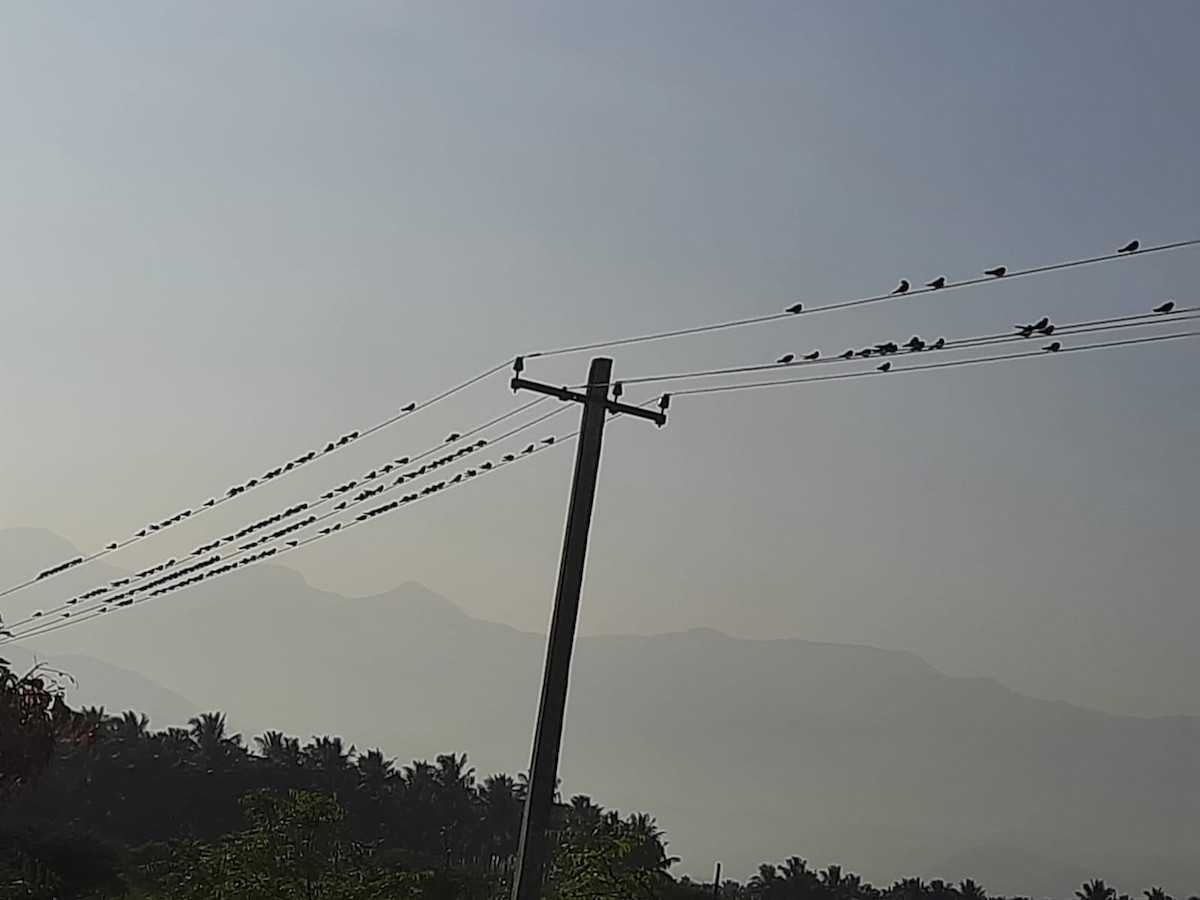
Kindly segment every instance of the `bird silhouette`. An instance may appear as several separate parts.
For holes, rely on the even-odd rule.
[[[503,458],[503,462],[511,462],[515,460],[515,456],[512,454],[506,454]]]
[[[889,361],[884,363],[877,367],[877,370],[881,372],[886,372],[890,371],[891,366],[891,362]]]
[[[107,545],[106,549],[109,550],[114,550],[118,548],[118,543],[114,542]]]
[[[944,337],[940,337],[930,346],[930,350],[931,349],[939,350],[944,348],[946,344],[946,341]]]
[[[1038,331],[1044,336],[1048,336],[1053,334],[1056,328],[1056,327],[1053,323],[1049,323]]]
[[[335,448],[335,444],[330,441],[324,449],[324,453],[332,452]]]
[[[1000,266],[992,269],[985,270],[984,274],[998,278],[1006,276],[1007,268],[1004,266]]]
[[[146,529],[142,529],[142,530],[136,533],[135,537],[140,538],[144,538],[147,533]]]
[[[554,444],[556,438],[553,436],[549,436],[549,437],[542,439],[541,443],[548,446]]]
[[[1057,352],[1061,349],[1062,345],[1060,341],[1054,341],[1044,347],[1043,346],[1043,350],[1050,352]]]
[[[777,364],[788,364],[792,362],[795,358],[794,354],[789,353],[782,356],[777,360]]]
[[[803,356],[803,359],[807,361],[812,361],[818,359],[820,355],[820,350],[815,350],[810,353]]]
[[[295,540],[291,540],[286,542],[289,547],[294,547],[298,546],[299,542]]]
[[[907,346],[911,352],[918,352],[924,350],[926,347],[926,342],[915,336],[908,342]]]
[[[210,507],[214,506],[216,502],[215,498],[211,498],[203,505],[206,507]]]
[[[1032,326],[1034,330],[1041,331],[1051,324],[1048,316],[1044,316],[1035,323]]]
[[[946,284],[946,280],[945,276],[940,276],[925,285],[930,288],[937,289],[943,288]]]
[[[907,279],[901,279],[898,287],[891,293],[896,294],[905,294],[909,289],[910,285]]]
[[[411,402],[405,406],[401,408],[401,412],[407,413],[415,410],[417,405],[415,402]]]
[[[1175,301],[1168,301],[1154,308],[1152,312],[1164,314],[1172,312],[1175,306]]]
[[[347,501],[343,501],[334,507],[334,511],[340,511],[345,509],[347,505]]]
[[[876,351],[872,348],[865,348],[857,352],[859,356],[865,358],[869,357]]]
[[[458,440],[461,438],[461,434],[455,432],[452,433],[446,438],[445,443],[450,443]]]
[[[1021,337],[1026,338],[1031,337],[1034,331],[1034,325],[1030,324],[1018,325],[1014,326]]]
[[[405,465],[409,463],[409,457],[401,457],[393,461],[398,465]]]
[[[1130,242],[1118,250],[1119,253],[1130,253],[1134,252],[1140,247],[1140,241],[1135,239]]]
[[[801,303],[797,303],[787,308],[786,312],[793,314],[797,314],[803,311],[803,306]]]
[[[853,356],[855,351],[853,349],[849,349],[839,356],[840,359],[851,359]]]
[[[535,449],[535,445],[531,443],[521,452],[524,454],[532,453]]]
[[[482,463],[480,467],[483,470],[491,470],[494,464],[489,461]]]

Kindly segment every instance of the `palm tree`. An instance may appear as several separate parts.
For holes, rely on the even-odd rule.
[[[759,866],[758,870],[751,878],[747,886],[752,897],[759,898],[768,898],[774,896],[773,892],[779,880],[777,868],[774,864],[763,863]]]
[[[298,739],[289,737],[278,731],[271,730],[253,739],[258,748],[259,754],[263,759],[272,764],[284,768],[298,768],[303,761]]]
[[[1145,900],[1174,900],[1170,896],[1166,894],[1164,890],[1160,887],[1155,886],[1144,891]]]
[[[985,890],[971,879],[965,879],[959,883],[958,892],[961,897],[965,900],[987,900],[987,895]]]
[[[474,769],[467,765],[468,759],[466,754],[458,755],[452,753],[438,755],[435,776],[437,787],[436,816],[441,837],[443,858],[448,866],[455,858],[461,862],[467,862],[469,837],[476,821],[474,806],[476,798]]]
[[[226,716],[222,713],[203,713],[189,720],[189,730],[197,751],[198,764],[210,773],[226,767],[235,751],[241,749],[241,735],[226,735]]]
[[[623,833],[632,840],[632,845],[626,856],[626,865],[635,870],[665,872],[678,862],[679,858],[667,856],[662,832],[653,817],[644,813],[638,813],[630,816],[624,823]]]
[[[481,805],[482,822],[485,838],[485,849],[489,858],[487,862],[490,868],[505,868],[516,855],[523,809],[523,803],[519,796],[516,781],[506,774],[496,774],[485,779],[478,792]]]
[[[386,759],[380,750],[376,749],[359,756],[356,765],[359,777],[359,786],[372,797],[381,797],[387,789],[390,781],[395,775],[394,761]]]
[[[600,826],[604,813],[603,808],[593,802],[592,798],[587,795],[580,794],[571,797],[564,811],[566,828],[578,837],[595,832]]]
[[[119,742],[132,744],[141,741],[149,736],[149,719],[146,715],[131,711],[127,711],[118,719],[112,720],[112,736]]]
[[[351,778],[350,764],[355,752],[353,745],[346,749],[340,737],[321,736],[316,738],[304,746],[302,751],[304,763],[315,771],[323,789],[339,793],[346,787]]]
[[[1117,894],[1115,889],[1106,885],[1104,881],[1100,879],[1094,879],[1093,881],[1085,883],[1080,889],[1075,892],[1076,900],[1116,900]]]
[[[777,895],[788,900],[806,900],[820,896],[820,882],[815,872],[808,867],[807,861],[797,856],[788,857],[778,871]]]
[[[919,900],[926,892],[926,885],[918,878],[911,878],[898,881],[889,888],[885,895],[890,900]]]

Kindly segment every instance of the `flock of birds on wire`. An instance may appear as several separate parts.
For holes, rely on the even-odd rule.
[[[899,344],[894,341],[883,342],[860,350],[848,349],[836,358],[849,360],[855,357],[864,358],[875,356],[883,356],[899,353],[904,350],[910,353],[928,350],[940,350],[947,346],[945,337],[939,337],[936,341],[927,342],[915,334],[905,343]],[[1029,338],[1036,334],[1046,337],[1053,335],[1056,327],[1048,316],[1044,316],[1036,322],[1014,325],[1016,332],[1014,336]],[[815,350],[798,358],[795,354],[789,353],[778,358],[775,363],[782,366],[792,365],[798,362],[816,362],[820,357],[820,350]],[[1167,301],[1153,308],[1152,312],[1160,314],[1170,314],[1175,308],[1175,301]],[[1059,352],[1063,345],[1058,339],[1041,348],[1047,352]],[[892,363],[888,360],[876,368],[882,372],[889,372]]]
[[[866,358],[876,355],[881,356],[898,353],[903,349],[912,352],[944,349],[947,340],[943,337],[928,343],[915,335],[902,345],[890,340],[861,350],[849,349],[838,355],[839,359],[848,360],[855,357]],[[1048,317],[1044,317],[1036,323],[1014,326],[1021,337],[1031,337],[1036,333],[1046,337],[1052,335],[1055,327]],[[820,358],[820,350],[816,350],[801,356],[791,353],[785,354],[776,360],[776,365],[789,365],[799,362],[814,362]],[[1006,265],[984,270],[983,274],[995,278],[1004,278],[1008,272]],[[936,290],[946,287],[947,281],[946,276],[940,276],[925,284],[927,288]],[[1135,253],[1140,247],[1140,241],[1135,239],[1118,249],[1117,253]],[[892,295],[904,295],[912,288],[908,279],[902,278]],[[1174,301],[1168,301],[1153,309],[1155,313],[1169,314],[1174,308]],[[1048,352],[1059,352],[1062,348],[1061,341],[1056,340],[1042,348]],[[787,308],[786,312],[797,314],[803,312],[803,304],[797,303]],[[878,371],[886,373],[891,370],[892,362],[886,361],[877,367]]]
[[[71,606],[119,592],[103,600],[98,612],[104,612],[111,606],[124,607],[137,601],[137,595],[157,596],[265,559],[281,551],[282,547],[272,547],[218,567],[222,557],[218,554],[184,566],[174,558],[70,599],[63,606]],[[260,536],[236,548],[239,555],[288,536],[327,517],[413,479],[420,478],[485,447],[489,441],[481,439],[422,465],[419,469],[401,473],[390,483],[362,489],[362,485],[381,479],[410,463],[410,457],[400,457],[320,495],[321,504],[360,488],[352,498],[342,500],[324,517],[311,516]],[[440,491],[517,459],[518,454],[508,453],[495,462],[489,461],[457,473],[454,478],[430,484],[426,488],[359,514],[353,522],[337,522],[318,531],[323,537]],[[353,430],[328,443],[323,451],[310,451],[257,477],[229,488],[222,499],[209,498],[202,508],[210,508],[354,442],[361,434]],[[192,550],[191,557],[203,556],[295,516],[318,504],[300,503]],[[848,349],[836,357],[843,360],[945,349],[947,342],[943,336],[929,343],[915,334],[904,344],[888,340],[860,350]],[[1015,337],[1052,336],[1056,327],[1047,315],[1035,322],[1015,325]],[[148,524],[125,543],[143,538],[190,518],[195,511],[188,508],[165,520]],[[30,583],[45,579],[88,561],[93,557],[78,556],[41,572]],[[818,360],[822,354],[817,349],[801,356],[789,352],[776,360],[777,366]],[[924,285],[934,291],[948,286],[946,276],[939,276]],[[983,271],[992,278],[1004,278],[1009,271],[1004,265]],[[912,288],[908,279],[901,279],[892,295],[904,295]],[[1141,244],[1135,239],[1117,250],[1121,254],[1135,253]],[[1174,300],[1153,308],[1153,313],[1170,314],[1175,308]],[[1060,352],[1063,343],[1055,339],[1041,349],[1046,352]],[[464,435],[454,431],[445,438],[446,445],[460,441]],[[518,455],[525,456],[539,450],[539,443],[531,443]],[[401,415],[414,412],[419,404],[412,402],[400,408]],[[787,313],[803,313],[803,303],[787,307]],[[891,371],[892,361],[885,361],[876,368],[881,372]],[[556,439],[552,436],[540,440],[540,447],[552,446]],[[107,552],[118,550],[123,544],[114,541],[104,547]],[[128,587],[155,575],[164,575],[146,584]],[[44,617],[43,611],[32,612],[30,620]],[[300,540],[287,540],[287,548],[297,547]],[[0,627],[0,636],[13,636],[10,630]],[[71,617],[71,611],[63,611],[61,617]]]
[[[66,601],[65,607],[103,597],[102,604],[95,612],[102,612],[111,607],[129,606],[141,596],[158,596],[259,561],[281,552],[281,547],[273,547],[215,568],[223,558],[218,554],[192,564],[175,568],[180,561],[172,558],[160,564],[94,589]],[[556,443],[557,438],[552,435],[528,444],[520,453],[505,453],[495,461],[486,461],[457,473],[453,478],[429,484],[421,490],[365,511],[357,516],[353,523],[335,523],[319,530],[321,536],[332,534],[351,524],[357,524],[458,484]],[[327,516],[344,510],[350,505],[360,503],[389,489],[433,472],[487,446],[487,439],[480,439],[410,471],[399,474],[393,481],[362,490],[350,499],[339,502]],[[255,522],[235,532],[194,549],[190,555],[196,557],[233,543],[309,509],[312,504],[299,503],[281,512]],[[367,483],[382,478],[409,462],[409,457],[402,457],[366,473],[361,479],[344,483],[320,496],[322,502],[333,499]],[[317,523],[318,517],[310,516],[235,547],[238,554],[246,553]],[[84,558],[80,557],[38,573],[38,581],[83,562]],[[169,575],[134,587],[128,585],[171,570]],[[445,443],[454,443],[463,437],[455,431],[445,439]],[[46,613],[39,611],[30,614],[30,620],[43,618]],[[287,540],[286,547],[295,548],[301,541]],[[60,613],[60,618],[71,618],[72,612],[67,610]],[[12,636],[10,631],[0,628],[0,636]]]

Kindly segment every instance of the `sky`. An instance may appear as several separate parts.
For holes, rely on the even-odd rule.
[[[8,5],[0,18],[0,527],[37,525],[92,551],[354,429],[361,429],[520,353],[876,294],[897,283],[1106,254],[1136,236],[1146,245],[1200,237],[1196,35],[1200,12],[1194,5],[718,2],[298,3]],[[705,626],[748,637],[798,637],[914,651],[948,674],[993,677],[1022,692],[1134,715],[1200,714],[1200,632],[1198,343],[1183,341],[1045,360],[675,400],[667,428],[621,418],[607,431],[581,617],[582,633],[649,633]],[[478,617],[543,631],[550,616],[573,453],[561,448],[286,557],[316,587],[361,596],[417,580]],[[1194,305],[1197,249],[612,351],[618,378],[696,370],[923,335],[991,334],[1047,314],[1061,323],[1141,312],[1166,299]],[[118,565],[144,566],[504,413],[517,404],[502,373],[305,469],[113,558]],[[587,353],[530,361],[525,375],[559,385],[583,380]],[[568,408],[541,430],[566,435],[579,411]]]

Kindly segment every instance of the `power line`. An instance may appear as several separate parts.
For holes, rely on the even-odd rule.
[[[808,360],[801,359],[785,363],[775,362],[658,375],[640,376],[621,380],[623,385],[652,384],[699,378],[835,364],[852,364],[863,360],[858,350],[853,356],[837,355]],[[1181,309],[1169,316],[1149,313],[1059,325],[1054,328],[1053,335],[1058,336],[1128,329],[1147,326],[1158,326],[1200,318],[1200,307]],[[927,346],[914,352],[921,353],[933,351],[944,352],[1000,344],[1025,342],[1031,337],[1018,333],[1005,332],[947,341],[942,347]],[[908,358],[910,353],[881,354],[872,349],[871,356],[892,355]],[[905,345],[899,345],[901,351],[906,349]]]
[[[11,627],[16,628],[35,621],[35,626],[19,634],[0,628],[0,645],[42,635],[91,620],[113,609],[139,604],[190,585],[182,584],[160,592],[151,593],[137,598],[130,598],[123,594],[103,601],[98,608],[78,610],[68,619],[56,621],[28,619]],[[566,445],[581,433],[577,429],[566,434],[545,439],[518,454],[506,454],[488,469],[479,469],[476,477],[449,481],[435,491],[423,492],[407,505],[462,485],[556,446]],[[340,524],[337,528],[325,529],[296,543],[274,548],[244,559],[228,568],[213,569],[200,580],[207,580],[287,553],[369,521],[376,516],[360,516]],[[491,440],[488,445],[493,446],[512,436],[529,429],[570,408],[563,406],[515,428]],[[208,568],[218,562],[228,562],[250,551],[237,551],[229,557],[217,557],[202,567]],[[392,506],[380,509],[378,516],[402,508],[399,504]],[[651,398],[636,405],[643,409],[657,402],[658,398]]]
[[[939,288],[925,287],[909,290],[904,293],[890,293],[834,302],[805,309],[795,314],[788,311],[671,330],[667,330],[629,337],[567,346],[525,354],[526,358],[549,357],[636,344],[748,326],[797,317],[923,295],[985,284],[1005,282],[1022,277],[1046,273],[1184,248],[1200,244],[1200,238],[1197,238],[1144,248],[1130,253],[1114,253],[1066,261],[1008,272],[1002,277],[987,276],[946,283]]]
[[[252,558],[247,558],[219,570],[213,570],[192,582],[175,586],[121,603],[120,608],[140,604],[199,582],[208,580],[276,557],[348,530],[369,521],[376,516],[365,518],[359,517],[345,523],[339,529],[320,532],[292,545],[274,548],[268,553],[257,554]],[[18,634],[0,635],[0,645],[43,635],[96,618],[117,607],[110,603],[98,608],[91,609],[67,619],[54,622],[41,622],[36,626]],[[566,445],[578,436],[578,430],[555,438],[551,444],[542,443],[529,453],[507,455],[490,469],[471,479],[449,482],[437,491],[422,494],[411,502],[418,502],[443,491],[459,487],[487,474],[491,474],[509,465],[523,460],[556,446]],[[539,422],[566,410],[565,406],[523,427],[531,427]],[[216,561],[227,562],[241,555],[239,553]],[[383,513],[390,512],[401,507],[395,505]]]
[[[880,377],[925,370],[950,368],[1020,359],[1048,358],[1070,353],[1168,341],[1200,336],[1200,331],[1190,331],[1150,337],[1107,342],[1073,347],[1062,347],[1056,352],[1037,350],[1027,352],[914,365],[890,369],[886,374],[873,369],[854,372],[828,375],[687,389],[673,392],[673,397],[730,392],[763,388],[843,380],[862,377]]]
[[[252,478],[243,484],[230,488],[224,495],[212,497],[202,504],[186,509],[163,521],[149,524],[130,538],[111,542],[102,550],[66,561],[43,571],[33,578],[0,591],[1,599],[53,577],[109,555],[153,536],[173,526],[216,508],[258,487],[283,477],[312,461],[338,451],[351,443],[381,431],[395,423],[446,399],[507,368],[507,361],[480,373],[443,391],[424,403],[412,403],[399,412],[361,431],[352,431],[329,443],[323,451],[309,451],[287,462],[271,468],[261,478]]]
[[[463,447],[444,458],[415,470],[411,469],[395,478],[390,486],[379,485],[320,516],[312,516],[313,511],[338,500],[340,496],[357,487],[387,478],[391,470],[384,472],[382,467],[371,473],[372,478],[351,482],[324,494],[310,502],[297,504],[288,509],[200,547],[190,553],[188,558],[203,556],[218,549],[224,544],[230,544],[305,512],[309,513],[308,519],[279,529],[264,537],[255,538],[229,558],[235,558],[256,548],[323,521],[347,509],[351,509],[378,495],[392,491],[411,481],[431,473],[444,465],[479,452],[485,447],[532,427],[554,415],[557,410],[515,428],[490,441],[485,440]],[[188,564],[175,569],[175,559],[171,558],[127,578],[119,578],[103,587],[97,587],[57,606],[14,623],[10,628],[18,628],[45,616],[60,613],[80,603],[99,599],[101,603],[110,604],[130,595],[145,591],[147,587],[131,587],[161,574],[160,582],[183,576],[176,573],[192,568]],[[406,464],[411,466],[432,455],[526,411],[546,399],[540,396],[457,436],[454,442],[444,442],[408,460]],[[121,593],[106,597],[114,587],[122,587]]]

